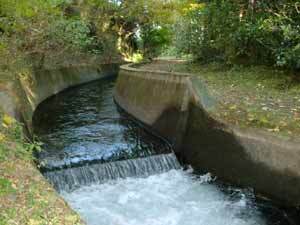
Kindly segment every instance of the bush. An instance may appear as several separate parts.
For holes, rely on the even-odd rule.
[[[54,42],[58,42],[60,45],[67,46],[73,49],[77,49],[83,51],[90,49],[90,48],[94,43],[96,38],[92,36],[90,36],[90,29],[88,25],[84,22],[78,19],[69,19],[67,20],[62,18],[61,20],[57,21],[49,27],[48,34],[49,39]]]
[[[195,4],[196,6],[189,8],[183,19],[177,22],[176,27],[175,45],[182,51],[193,54],[196,59],[204,61],[221,61],[230,64],[260,64],[273,65],[293,70],[300,70],[300,6],[299,2],[294,0],[264,1],[255,1],[252,6],[247,0],[213,0],[208,2]]]
[[[69,62],[69,56],[71,52],[75,59],[84,61],[85,56],[92,59],[91,54],[110,58],[117,58],[118,55],[116,47],[118,33],[110,27],[111,19],[107,14],[110,9],[102,6],[109,4],[109,1],[97,1],[97,7],[100,7],[103,13],[98,15],[92,0],[87,1],[57,0],[24,0],[20,1],[14,0],[0,0],[0,75],[9,74],[6,70],[10,70],[11,74],[16,74],[16,69],[24,67],[36,67],[41,68],[48,59],[47,65],[53,63],[54,66],[60,63]],[[80,59],[75,57],[80,55]]]
[[[141,31],[140,40],[139,44],[141,49],[142,49],[144,56],[149,57],[155,57],[161,54],[163,48],[169,44],[170,44],[171,40],[171,34],[170,29],[166,28],[168,27],[163,27],[155,25],[149,25],[141,27]]]

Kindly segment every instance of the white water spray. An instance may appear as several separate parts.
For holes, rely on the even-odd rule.
[[[214,184],[206,183],[210,180],[208,175],[195,179],[190,171],[172,170],[163,174],[153,175],[146,178],[129,178],[110,181],[104,184],[90,186],[79,189],[71,193],[64,193],[63,196],[71,205],[74,209],[80,213],[86,222],[90,225],[195,225],[264,225],[265,222],[260,214],[253,205],[252,199],[240,191],[235,194],[238,195],[233,198],[225,194]]]

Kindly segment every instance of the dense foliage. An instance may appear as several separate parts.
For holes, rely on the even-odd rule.
[[[92,56],[104,56],[109,59],[120,54],[128,58],[137,53],[152,58],[157,56],[167,49],[172,53],[176,52],[182,54],[192,54],[195,59],[203,61],[220,61],[229,64],[261,64],[278,66],[296,71],[300,71],[300,0],[280,0],[276,1],[256,0],[97,0],[0,0],[0,63],[1,71],[5,71],[8,65],[14,65],[18,62],[22,67],[31,60],[39,66],[43,65],[45,56],[61,62],[65,61],[68,56],[85,55]]]
[[[213,0],[209,1],[196,1],[188,6],[184,16],[178,20],[176,26],[175,44],[181,52],[193,54],[196,59],[208,61],[221,61],[230,64],[242,63],[243,64],[259,64],[274,65],[294,70],[300,70],[300,4],[299,0],[279,0],[275,1],[261,0]]]
[[[170,1],[158,0],[50,0],[0,0],[0,63],[1,71],[6,73],[9,66],[13,68],[19,67],[23,68],[33,63],[40,67],[45,64],[45,58],[50,58],[46,64],[50,61],[54,61],[58,64],[69,60],[66,58],[75,58],[79,54],[79,58],[99,56],[104,57],[109,60],[121,54],[128,58],[135,53],[139,53],[151,56],[156,56],[160,54],[162,47],[170,43],[171,35],[169,27],[173,24],[177,15],[185,1],[173,0]]]
[[[109,23],[109,19],[103,16],[98,20],[92,20],[85,14],[91,12],[93,5],[88,1],[83,5],[78,1],[60,0],[0,0],[0,43],[1,65],[12,65],[14,61],[29,61],[33,56],[35,61],[42,61],[38,63],[43,64],[43,60],[47,55],[59,61],[63,60],[67,53],[74,56],[77,54],[110,54],[115,51],[116,35],[102,24]]]

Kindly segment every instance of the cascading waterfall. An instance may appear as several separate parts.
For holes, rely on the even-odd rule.
[[[180,169],[181,167],[173,153],[168,154],[164,154],[151,156],[145,158],[141,158],[118,161],[106,163],[87,165],[65,169],[50,171],[43,174],[54,186],[57,190],[69,192],[83,186],[94,184],[100,184],[105,182],[111,180],[130,177],[146,177],[150,175],[162,173],[167,172],[172,169]]]
[[[35,132],[45,144],[44,149],[38,156],[42,173],[89,225],[236,225],[285,225],[290,224],[277,208],[265,203],[261,204],[256,201],[252,192],[248,190],[233,189],[228,187],[224,189],[215,184],[209,175],[199,177],[194,175],[191,170],[183,171],[167,141],[149,132],[126,115],[118,111],[113,101],[113,80],[101,80],[80,87],[68,90],[49,99],[39,106],[34,117]]]

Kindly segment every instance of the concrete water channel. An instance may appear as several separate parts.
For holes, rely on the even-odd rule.
[[[178,162],[172,146],[168,141],[154,133],[116,106],[113,99],[115,78],[106,78],[66,90],[48,99],[39,105],[34,115],[33,121],[35,134],[45,143],[43,150],[38,156],[42,173],[54,186],[60,194],[81,216],[88,225],[211,225],[283,225],[294,224],[291,218],[287,216],[285,211],[268,201],[256,198],[251,188],[242,189],[223,184],[209,174],[195,174],[191,168]]]

